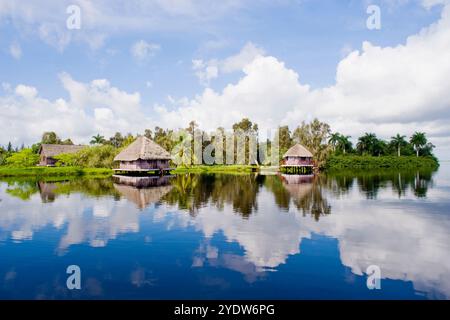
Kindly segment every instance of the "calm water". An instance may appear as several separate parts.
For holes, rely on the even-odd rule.
[[[128,178],[51,181],[10,180],[0,182],[0,298],[53,299],[94,298],[156,299],[219,298],[247,299],[251,298],[274,299],[333,298],[356,299],[450,299],[450,163],[443,163],[438,172],[344,173],[320,177],[244,175],[182,175],[167,179],[146,179]],[[82,275],[82,290],[69,291],[66,286],[66,267],[73,264],[80,266]],[[369,265],[379,265],[382,275],[381,290],[368,290],[366,270]]]

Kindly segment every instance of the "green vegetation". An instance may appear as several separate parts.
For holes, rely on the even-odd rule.
[[[406,168],[437,168],[439,165],[437,160],[433,157],[427,156],[428,157],[405,156],[400,157],[396,156],[379,156],[381,157],[366,155],[362,156],[358,155],[333,155],[328,158],[325,167],[326,170],[358,169],[398,168],[399,169]]]
[[[11,154],[6,160],[6,164],[10,166],[17,167],[29,167],[37,165],[39,161],[39,155],[33,153],[32,149],[23,149],[23,150]]]
[[[62,176],[109,176],[114,172],[110,169],[100,168],[91,168],[69,167],[21,167],[17,168],[13,167],[0,167],[0,177],[39,177]]]
[[[350,137],[337,132],[332,132],[329,125],[316,119],[308,123],[303,122],[291,132],[288,126],[279,126],[274,138],[279,141],[279,150],[275,149],[276,144],[270,139],[259,141],[259,126],[246,117],[232,125],[233,133],[244,133],[245,139],[230,140],[224,128],[218,128],[215,134],[209,134],[199,129],[196,121],[191,121],[186,129],[178,131],[157,127],[153,130],[146,129],[143,135],[153,140],[174,155],[174,157],[186,164],[177,168],[173,173],[200,172],[215,172],[240,173],[256,171],[255,165],[278,165],[272,161],[283,155],[286,151],[297,143],[302,144],[313,153],[315,165],[321,169],[363,168],[409,168],[436,167],[440,164],[433,154],[434,145],[428,141],[425,132],[415,132],[408,140],[405,135],[397,134],[388,140],[379,139],[374,133],[366,133],[357,139],[354,147]],[[99,133],[93,136],[89,146],[74,154],[62,154],[55,156],[57,168],[31,168],[39,162],[38,150],[42,144],[73,144],[71,139],[62,140],[55,132],[45,132],[40,141],[29,148],[15,147],[10,143],[5,147],[0,147],[0,176],[63,175],[76,175],[89,174],[90,168],[96,168],[109,173],[117,164],[113,160],[116,155],[138,137],[131,134],[123,135],[119,132],[107,139]],[[234,144],[234,154],[229,155],[224,152],[230,142]],[[202,137],[201,148],[195,145],[194,137]],[[213,164],[215,159],[217,163],[234,162],[238,165],[225,165]],[[199,150],[204,155],[203,159],[197,159]],[[252,152],[256,148],[257,157]]]
[[[249,173],[253,172],[257,170],[257,166],[243,165],[197,165],[193,166],[179,166],[171,172],[175,174],[190,173]]]

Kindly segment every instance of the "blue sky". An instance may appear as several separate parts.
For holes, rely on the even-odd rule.
[[[9,141],[30,143],[39,138],[38,129],[31,119],[21,121],[20,109],[33,108],[36,103],[48,129],[59,131],[61,136],[72,136],[81,143],[99,131],[106,136],[117,128],[132,132],[157,125],[178,127],[215,102],[221,111],[230,103],[230,117],[211,112],[208,116],[224,119],[210,122],[206,115],[197,120],[207,129],[209,124],[228,126],[241,116],[248,116],[268,128],[284,121],[292,127],[304,120],[321,115],[342,131],[346,127],[338,124],[348,117],[355,126],[349,126],[349,134],[355,137],[367,128],[386,138],[402,130],[406,134],[429,127],[434,128],[441,117],[429,118],[425,124],[419,112],[406,121],[389,120],[389,113],[382,113],[374,118],[346,116],[323,111],[331,107],[320,99],[304,106],[302,101],[310,100],[325,88],[340,87],[336,78],[338,65],[357,49],[362,57],[362,45],[365,41],[383,49],[380,57],[389,55],[388,48],[406,44],[407,39],[440,20],[445,1],[433,0],[358,1],[354,0],[309,0],[247,1],[229,0],[219,2],[182,0],[126,1],[40,1],[39,6],[32,1],[0,1],[0,122],[9,128],[12,136],[1,137],[0,145]],[[259,113],[253,104],[246,110],[245,95],[259,95],[259,90],[246,90],[245,81],[257,86],[251,75],[261,74],[271,78],[271,72],[279,72],[281,86],[292,70],[296,75],[299,86],[306,86],[312,95],[293,93],[292,100],[287,100],[291,91],[266,99],[274,102],[260,107],[274,111]],[[128,98],[132,100],[129,108],[147,120],[137,124],[121,116],[120,106],[108,108],[114,89],[120,92],[122,108],[128,109]],[[81,9],[81,30],[68,30],[65,25],[68,15],[65,11],[69,4],[77,4]],[[381,30],[367,30],[367,8],[372,3],[381,8]],[[450,135],[442,124],[442,129],[430,133],[442,147]],[[65,126],[60,124],[81,113],[90,127],[76,128],[79,124],[75,122]],[[436,113],[448,106],[447,96],[424,97],[428,100],[438,99],[440,106]],[[18,87],[35,88],[36,93],[25,99]],[[77,97],[78,94],[87,94],[93,90],[100,96],[93,100]],[[266,71],[259,74],[255,60],[256,56],[266,57],[265,63],[258,65]],[[279,103],[288,104],[281,118],[275,114]],[[109,83],[102,89],[91,83],[98,79],[105,79]],[[213,74],[209,79],[199,78],[210,66]],[[52,107],[63,114],[52,122]],[[58,99],[62,99],[68,109],[58,109]],[[142,43],[139,54],[133,52],[133,46]],[[231,86],[231,103],[224,89]],[[62,73],[66,77],[71,84],[62,85]],[[254,62],[254,68],[248,73],[244,68]],[[360,113],[364,115],[374,107],[368,106]],[[264,83],[259,88],[269,88],[274,84]],[[85,86],[83,93],[76,90],[77,86]],[[132,97],[136,92],[140,96],[137,102]],[[440,75],[430,74],[432,78],[441,79]],[[202,65],[195,70],[194,61]],[[442,154],[450,155],[450,151],[445,149]],[[298,87],[293,82],[292,93]],[[215,98],[209,101],[208,92]],[[20,127],[28,133],[18,132]],[[345,92],[354,90],[346,87]],[[375,52],[372,59],[377,59]]]

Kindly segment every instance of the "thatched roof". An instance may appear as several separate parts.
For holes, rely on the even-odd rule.
[[[70,145],[48,144],[42,144],[39,150],[39,154],[41,154],[45,156],[46,157],[51,157],[56,156],[62,154],[67,154],[76,153],[86,147],[87,146],[79,145]]]
[[[132,143],[115,157],[113,161],[134,161],[139,159],[144,160],[170,160],[171,158],[170,154],[163,148],[159,145],[153,141],[143,136],[140,136]]]
[[[296,144],[287,151],[283,156],[283,158],[288,157],[308,157],[312,158],[313,156],[313,154],[301,144]]]

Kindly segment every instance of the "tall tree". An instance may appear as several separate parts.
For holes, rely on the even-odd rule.
[[[341,135],[340,136],[338,140],[338,144],[337,145],[340,150],[342,150],[342,151],[345,155],[347,151],[351,151],[352,149],[352,143],[350,140],[351,136],[347,136]]]
[[[94,136],[92,136],[91,142],[90,140],[90,144],[95,145],[104,144],[106,141],[104,137],[99,134],[98,134]]]
[[[120,132],[116,132],[114,136],[109,138],[109,143],[113,146],[117,148],[121,147],[123,143],[124,139],[121,133]]]
[[[405,140],[406,136],[398,134],[395,136],[391,137],[391,145],[393,145],[397,150],[397,154],[399,158],[401,155],[401,148],[407,145],[407,141]]]
[[[44,144],[59,144],[61,143],[61,139],[59,138],[55,132],[51,131],[52,132],[44,132],[42,136],[41,143]]]
[[[288,126],[280,126],[278,129],[278,134],[279,144],[280,154],[283,154],[292,146],[292,142],[291,133]]]
[[[416,152],[416,156],[418,157],[419,155],[419,151],[427,144],[427,140],[426,135],[424,132],[416,132],[411,136],[410,141],[410,142],[413,146]]]
[[[145,129],[144,136],[148,138],[149,139],[153,139],[153,133],[151,129]]]
[[[330,146],[328,143],[327,139],[331,131],[330,127],[327,123],[321,122],[317,119],[315,119],[308,124],[304,122],[294,130],[293,135],[293,140],[303,145],[309,149],[313,154],[316,161],[319,167],[323,165],[331,150]]]
[[[333,149],[333,151],[336,151],[336,147],[338,144],[340,140],[341,136],[341,134],[337,132],[333,133],[331,133],[329,139],[328,138],[328,143],[332,145]]]
[[[357,147],[358,151],[362,154],[367,153],[372,155],[374,152],[375,146],[378,140],[375,134],[373,133],[365,133],[363,136],[358,139]]]

